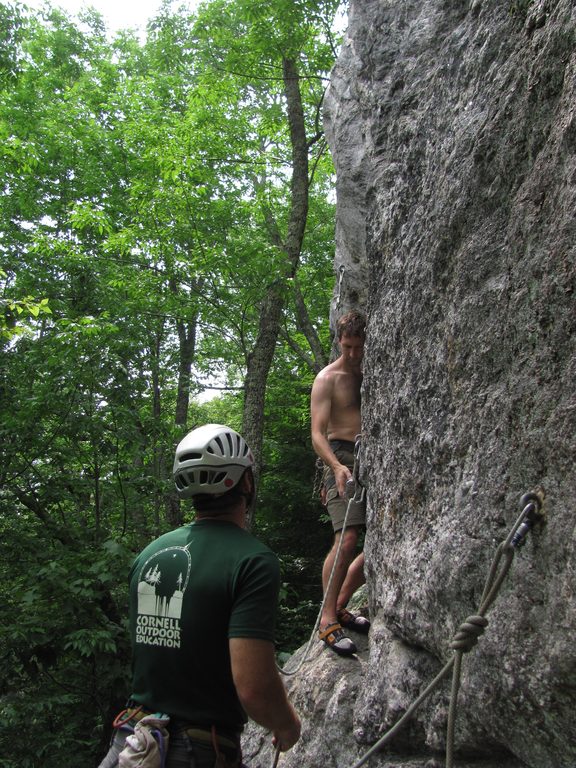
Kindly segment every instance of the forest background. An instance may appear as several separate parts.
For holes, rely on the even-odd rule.
[[[339,42],[343,10],[332,0],[212,0],[192,12],[163,5],[141,41],[130,31],[108,37],[101,15],[88,9],[76,19],[48,5],[38,13],[17,2],[0,4],[0,609],[0,757],[4,768],[68,768],[99,763],[106,746],[112,720],[130,690],[125,577],[134,554],[153,537],[190,519],[190,510],[175,497],[171,476],[174,447],[188,429],[206,422],[226,423],[242,432],[256,453],[259,492],[251,529],[281,557],[284,586],[279,618],[278,655],[296,649],[309,635],[321,597],[321,563],[331,542],[331,529],[314,494],[315,460],[309,437],[309,392],[314,375],[330,358],[328,315],[334,283],[334,172],[322,130],[321,104]]]

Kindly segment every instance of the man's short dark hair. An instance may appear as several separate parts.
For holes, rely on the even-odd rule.
[[[343,315],[337,322],[337,337],[339,341],[344,335],[349,336],[365,337],[366,318],[363,314],[354,310]]]
[[[242,495],[238,488],[234,488],[224,494],[218,496],[207,494],[197,494],[191,498],[195,510],[199,515],[206,514],[216,515],[219,514],[227,514],[240,500]]]
[[[235,506],[239,503],[243,496],[246,496],[245,492],[240,490],[238,483],[235,487],[223,494],[214,495],[212,494],[197,494],[192,497],[193,506],[198,515],[207,514],[215,516],[221,514],[227,514]],[[251,468],[247,468],[243,474],[249,472],[252,474]]]

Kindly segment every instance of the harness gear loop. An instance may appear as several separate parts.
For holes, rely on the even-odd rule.
[[[120,728],[138,715],[142,710],[142,706],[138,706],[137,708],[127,708],[123,710],[117,715],[112,724],[112,727],[116,729]]]

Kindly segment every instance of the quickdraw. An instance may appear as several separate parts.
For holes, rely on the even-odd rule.
[[[359,478],[360,468],[360,461],[359,457],[361,444],[361,435],[357,435],[355,439],[354,456],[354,462],[352,472],[352,477],[346,482],[346,497],[354,502],[359,504],[364,502],[365,496],[365,488],[361,483]]]
[[[342,263],[339,268],[338,273],[338,281],[336,289],[335,303],[337,310],[340,306],[341,298],[341,294],[342,284],[345,272],[345,267]]]

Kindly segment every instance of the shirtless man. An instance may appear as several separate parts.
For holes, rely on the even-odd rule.
[[[339,655],[350,655],[356,652],[356,646],[343,629],[351,629],[366,634],[371,624],[363,616],[355,616],[346,610],[346,605],[356,589],[365,582],[363,552],[355,557],[359,531],[365,524],[365,507],[354,502],[350,506],[343,538],[341,533],[348,505],[346,497],[346,482],[352,478],[355,441],[361,430],[360,394],[362,381],[362,364],[365,335],[365,317],[358,312],[352,311],[340,318],[337,327],[337,336],[340,348],[340,357],[320,371],[313,384],[311,398],[311,434],[313,447],[325,466],[323,481],[326,494],[326,503],[335,534],[333,545],[324,562],[322,574],[324,601],[318,637]],[[336,555],[341,536],[342,542],[339,555],[335,565]],[[333,568],[332,581],[327,589]]]

